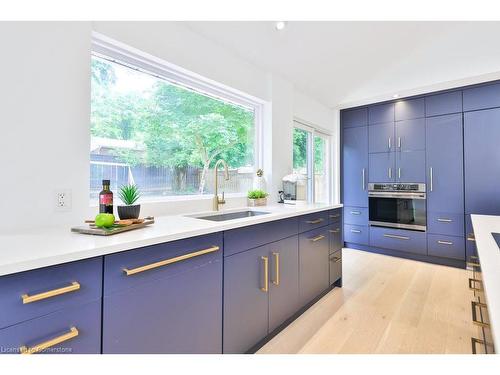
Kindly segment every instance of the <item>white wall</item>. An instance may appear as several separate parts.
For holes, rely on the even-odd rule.
[[[334,119],[332,111],[304,95],[297,92],[290,83],[275,75],[261,70],[187,28],[184,24],[173,22],[46,22],[0,22],[0,43],[4,57],[0,61],[0,93],[2,133],[0,139],[0,152],[2,163],[2,182],[0,186],[0,204],[3,214],[0,218],[0,230],[6,232],[13,229],[60,224],[73,225],[95,214],[95,208],[90,208],[88,202],[89,174],[90,52],[91,34],[93,30],[178,65],[269,102],[264,111],[269,115],[265,122],[266,150],[264,166],[271,200],[275,201],[281,178],[292,170],[292,121],[295,116],[333,131]],[[144,214],[158,215],[210,209],[210,199],[149,205],[145,207]],[[72,189],[72,211],[64,213],[55,211],[54,193],[59,187]],[[227,205],[243,205],[244,199],[236,199]]]

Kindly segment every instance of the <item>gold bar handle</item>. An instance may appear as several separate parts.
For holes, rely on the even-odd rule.
[[[263,261],[264,271],[263,270],[264,276],[264,285],[265,286],[261,287],[261,291],[265,292],[267,293],[269,288],[268,271],[269,273],[268,264],[268,257],[266,256],[261,256],[261,260]]]
[[[280,283],[280,254],[276,252],[274,252],[272,253],[275,259],[275,280],[272,281],[272,283],[278,286]]]
[[[471,301],[472,317],[472,319],[473,323],[479,326],[484,327],[490,327],[490,324],[477,319],[477,308],[487,308],[487,305],[484,303],[477,302],[475,301]]]
[[[312,238],[309,239],[313,242],[314,242],[324,239],[325,237],[324,235],[320,235]]]
[[[62,343],[78,336],[80,331],[75,327],[71,327],[69,332],[57,337],[31,347],[22,346],[19,350],[21,354],[34,354],[39,353],[45,350],[58,344]]]
[[[171,264],[188,259],[210,253],[218,251],[220,248],[217,246],[212,246],[212,247],[191,253],[176,257],[157,262],[153,263],[143,266],[131,269],[125,268],[123,270],[127,276],[129,276],[160,267]]]
[[[482,285],[482,281],[478,279],[469,278],[469,282],[468,280],[469,285],[469,289],[475,291],[483,291]],[[473,284],[478,283],[479,285],[479,287],[477,287]]]
[[[324,221],[324,219],[322,218],[317,218],[319,219],[311,220],[306,221],[306,223],[311,224],[318,224]]]
[[[21,296],[23,304],[26,304],[42,300],[60,295],[75,291],[80,289],[80,284],[77,282],[72,282],[71,285],[41,293],[33,295],[24,294]]]
[[[339,218],[340,216],[340,214],[332,214],[328,216],[331,218]]]
[[[339,233],[340,232],[340,228],[337,228],[332,230],[331,228],[329,231],[331,233]]]

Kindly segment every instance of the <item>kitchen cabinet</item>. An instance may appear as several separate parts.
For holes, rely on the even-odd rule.
[[[265,337],[298,310],[299,286],[298,251],[298,238],[296,234],[295,236],[224,258],[224,353],[243,353],[247,351]]]
[[[342,111],[341,116],[341,121],[344,128],[367,126],[368,122],[368,108],[357,108],[354,109]]]
[[[498,141],[500,138],[500,108],[498,108],[464,113],[464,149],[465,171],[465,214],[485,214],[496,215],[500,214],[500,196],[498,185],[500,178],[500,155]]]
[[[369,140],[369,153],[390,152],[396,150],[395,135],[394,122],[390,122],[373,125],[368,126]]]
[[[426,183],[425,168],[425,151],[412,151],[410,152],[401,152],[396,154],[395,180],[396,182],[417,183]]]
[[[379,227],[370,227],[370,245],[376,247],[424,255],[427,255],[427,240],[425,232]]]
[[[299,266],[300,282],[299,286],[300,298],[300,305],[305,306],[329,287],[329,236],[328,227],[321,228],[299,234]]]
[[[329,255],[330,265],[330,283],[331,285],[339,281],[342,277],[342,252],[341,250]]]
[[[338,251],[342,249],[342,231],[341,229],[342,223],[340,222],[329,226],[328,230],[329,234],[329,253],[331,254]]]
[[[357,207],[368,207],[368,195],[367,191],[368,173],[368,126],[343,129],[343,196],[344,204]]]
[[[103,311],[103,353],[222,353],[222,233],[216,233],[114,254],[105,257],[105,269]]]
[[[374,105],[369,107],[368,112],[368,125],[383,123],[394,122],[395,116],[395,112],[394,103],[386,103],[384,104]]]
[[[463,90],[463,111],[465,112],[477,110],[488,109],[489,108],[500,107],[500,83],[495,83],[493,84],[487,84],[469,88]]]
[[[395,167],[396,153],[392,152],[387,153],[378,153],[369,155],[369,182],[374,183],[379,183],[394,182],[396,177],[395,172]]]
[[[457,113],[461,114],[462,110],[462,91],[456,91],[427,96],[425,99],[425,116],[429,117]]]
[[[429,213],[460,214],[463,216],[464,211],[463,138],[462,114],[453,114],[451,115],[439,116],[426,119],[426,153],[427,175],[428,186],[427,193],[427,208]]]
[[[424,98],[417,98],[413,99],[409,99],[399,100],[395,103],[395,119],[396,121],[413,119],[425,117],[425,103]]]
[[[425,118],[418,118],[420,119],[415,119],[399,121],[395,123],[395,150],[402,152],[425,150],[426,145],[425,128]]]
[[[444,235],[436,234],[428,234],[428,255],[440,257],[457,259],[461,260],[465,260],[465,242],[463,237],[448,236]]]

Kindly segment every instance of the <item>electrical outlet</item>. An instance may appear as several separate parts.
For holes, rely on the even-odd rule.
[[[72,198],[71,189],[57,189],[54,194],[55,202],[55,210],[60,212],[69,211],[71,210],[72,204]]]

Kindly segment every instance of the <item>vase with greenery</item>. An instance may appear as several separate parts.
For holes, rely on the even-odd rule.
[[[118,205],[118,214],[121,220],[131,219],[135,219],[139,218],[140,212],[140,205],[136,203],[140,197],[140,193],[138,187],[135,185],[129,184],[121,187],[118,194],[120,199],[125,205]]]
[[[264,191],[259,189],[254,189],[256,190],[250,190],[247,195],[248,205],[251,206],[265,206],[267,203],[267,198],[268,194]]]

